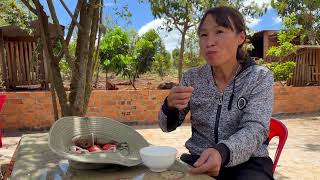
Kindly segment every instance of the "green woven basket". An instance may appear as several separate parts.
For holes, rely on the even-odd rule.
[[[144,147],[149,146],[149,143],[139,133],[129,126],[114,120],[108,118],[94,117],[64,117],[55,122],[51,128],[49,134],[49,141],[48,143],[51,150],[58,155],[69,160],[71,166],[80,169],[93,169],[111,165],[134,166],[141,163],[141,159],[139,154],[139,150]],[[128,148],[124,151],[117,150],[116,152],[109,152],[103,151],[91,153],[86,153],[78,154],[71,151],[70,147],[74,145],[74,138],[85,137],[91,134],[92,132],[96,138],[100,137],[107,141],[112,140],[118,142],[127,142]]]

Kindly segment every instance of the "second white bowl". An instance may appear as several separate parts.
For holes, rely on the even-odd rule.
[[[150,147],[145,147],[141,149],[140,150],[140,156],[144,165],[146,165],[151,171],[156,172],[161,172],[167,170],[174,162],[176,158],[177,151],[175,148],[167,146],[148,146]]]

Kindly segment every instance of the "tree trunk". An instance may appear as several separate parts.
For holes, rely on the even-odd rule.
[[[92,79],[94,71],[95,60],[97,60],[97,58],[94,58],[94,52],[96,48],[95,43],[96,45],[97,34],[98,30],[99,18],[99,6],[100,0],[93,0],[94,6],[92,17],[90,21],[92,22],[91,25],[90,37],[89,46],[89,50],[88,61],[87,70],[86,75],[87,73],[86,80],[85,91],[84,100],[83,109],[84,115],[87,111],[87,109],[89,102],[92,90]]]
[[[8,72],[6,68],[7,66],[5,59],[6,57],[5,58],[4,43],[2,30],[0,30],[0,56],[1,62],[2,68],[1,66],[2,74],[2,80],[4,84],[4,85],[7,89],[8,78],[7,74]]]
[[[53,44],[51,41],[48,26],[48,17],[44,11],[43,7],[39,1],[40,0],[32,0],[36,8],[36,14],[38,17],[40,24],[41,39],[43,43],[43,49],[46,59],[51,70],[52,84],[57,94],[61,108],[61,116],[84,116],[86,112],[92,88],[92,80],[95,63],[93,59],[99,18],[100,0],[78,0],[77,7],[73,16],[73,19],[77,19],[77,15],[80,10],[80,22],[76,24],[79,25],[77,37],[76,57],[72,58],[69,53],[67,46],[69,42],[73,29],[74,25],[69,30],[67,41],[63,38],[63,32],[61,28],[53,5],[52,0],[47,0],[47,3],[54,22],[58,29],[58,35],[61,39],[63,47],[63,51],[69,64],[72,69],[72,73],[69,98],[64,88],[59,66],[59,61],[62,57],[64,55],[60,52],[56,58],[53,52]],[[33,8],[28,1],[22,1],[31,11]]]
[[[96,88],[97,88],[99,79],[100,71],[100,66],[98,66],[95,79],[94,86]]]
[[[89,56],[89,43],[88,39],[90,39],[90,29],[92,21],[91,20],[93,13],[93,6],[91,6],[93,0],[88,3],[84,3],[84,4],[80,11],[80,21],[81,29],[79,29],[77,37],[76,58],[74,62],[74,66],[72,74],[72,78],[70,86],[70,94],[69,98],[71,109],[71,114],[79,116],[85,116],[84,102],[86,89],[86,83],[87,79],[86,75],[88,66]]]
[[[54,112],[54,119],[56,122],[59,118],[59,115],[57,106],[56,95],[54,86],[51,82],[50,87],[51,95],[53,108]]]
[[[95,82],[94,84],[96,88],[97,86],[97,84],[99,79],[100,69],[101,67],[99,63],[97,62],[100,62],[100,58],[98,61],[100,49],[100,43],[102,32],[101,27],[99,26],[103,25],[102,18],[103,20],[103,12],[104,2],[105,1],[101,0],[101,6],[99,19],[98,24],[99,31],[98,36],[98,41],[96,51],[94,64],[93,69],[96,69],[97,73],[96,71],[96,77]],[[94,70],[93,71],[94,73]]]
[[[182,73],[183,64],[184,56],[185,40],[185,38],[187,30],[186,26],[185,26],[182,32],[180,47],[179,55],[179,59],[178,74],[178,78],[179,82],[181,81]]]
[[[316,45],[317,44],[316,41],[316,33],[313,31],[309,31],[308,34],[309,43],[312,45]]]
[[[108,83],[108,71],[107,67],[105,71],[106,77],[106,90],[109,90],[107,89]]]
[[[130,84],[132,85],[135,90],[137,90],[135,86],[135,78],[134,76],[132,80],[130,80]]]
[[[52,78],[52,71],[49,64],[48,63],[44,63],[46,67],[48,70],[48,79],[49,83],[47,84],[49,89],[50,89],[51,95],[51,99],[53,108],[54,116],[54,121],[57,121],[59,118],[58,106],[57,101],[56,94],[53,81]],[[43,44],[41,44],[41,50],[43,51]],[[43,52],[40,54],[44,55],[44,53]],[[40,41],[37,43],[41,43]],[[44,57],[43,60],[45,59]]]
[[[61,105],[62,116],[67,116],[71,115],[70,107],[69,107],[66,93],[64,90],[63,81],[60,72],[59,64],[55,59],[52,52],[53,48],[50,39],[49,31],[48,26],[48,18],[45,12],[44,11],[43,7],[40,3],[39,0],[32,0],[35,5],[36,9],[38,13],[37,14],[40,24],[41,39],[43,44],[43,48],[46,59],[47,60],[51,70],[52,83],[53,83],[59,99],[60,107]]]

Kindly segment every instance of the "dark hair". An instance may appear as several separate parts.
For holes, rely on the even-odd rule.
[[[239,34],[242,30],[246,36],[245,26],[245,22],[243,17],[239,11],[233,8],[225,6],[219,6],[221,7],[216,7],[208,9],[201,19],[198,29],[198,36],[201,27],[205,19],[208,15],[215,17],[216,21],[216,23],[220,26],[231,29]],[[242,48],[243,45],[245,41],[240,45],[238,46],[237,53],[236,57],[238,61],[244,61],[247,59],[247,55],[245,51]]]

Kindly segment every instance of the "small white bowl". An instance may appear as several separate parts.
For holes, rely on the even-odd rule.
[[[162,172],[167,170],[174,162],[176,158],[177,151],[175,148],[167,146],[148,146],[150,147],[145,147],[141,149],[140,150],[140,156],[144,165],[146,165],[151,171],[156,172]]]

